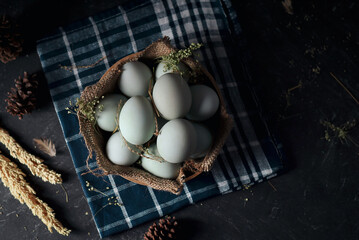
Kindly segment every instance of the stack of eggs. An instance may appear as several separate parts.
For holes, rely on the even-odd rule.
[[[216,113],[219,106],[219,97],[212,88],[202,84],[188,85],[189,75],[176,73],[173,69],[165,70],[165,62],[158,63],[154,76],[155,82],[152,88],[152,72],[147,65],[139,61],[133,61],[123,65],[117,85],[120,93],[107,94],[101,99],[96,112],[97,125],[104,131],[112,132],[116,130],[118,124],[119,130],[111,135],[106,145],[107,157],[112,163],[125,166],[129,166],[139,160],[140,155],[129,149],[152,142],[148,147],[146,152],[142,154],[141,161],[142,168],[158,177],[169,179],[176,178],[183,162],[189,159],[203,158],[209,150],[213,142],[213,138],[211,133],[204,123],[199,123],[209,119]],[[188,67],[181,62],[178,66],[181,72],[188,72]],[[149,95],[149,88],[153,90],[151,96],[155,106],[152,105]],[[156,128],[160,129],[159,134],[155,136]],[[160,116],[156,118],[156,108]],[[154,160],[154,157],[162,161]]]

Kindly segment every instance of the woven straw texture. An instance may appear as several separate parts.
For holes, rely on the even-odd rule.
[[[105,151],[106,142],[102,135],[94,129],[93,124],[78,114],[78,118],[80,127],[80,131],[83,136],[91,158],[94,151],[97,163],[104,175],[119,175],[128,180],[142,185],[149,186],[155,189],[166,191],[176,194],[180,193],[183,187],[183,183],[192,179],[201,173],[209,171],[212,167],[214,162],[220,151],[233,125],[233,121],[226,112],[223,99],[214,79],[201,65],[200,68],[206,79],[206,84],[211,85],[218,95],[220,100],[220,106],[218,112],[217,130],[216,130],[213,143],[211,148],[202,161],[196,160],[188,159],[183,165],[177,178],[173,180],[159,178],[139,168],[130,166],[122,166],[113,164],[107,157]],[[169,37],[165,37],[153,43],[143,50],[125,57],[115,63],[102,77],[96,84],[86,87],[80,98],[86,102],[91,101],[104,95],[113,92],[116,87],[116,84],[121,73],[121,69],[124,64],[131,61],[144,60],[153,60],[177,50],[170,45]],[[192,69],[198,67],[198,63],[192,59],[189,58],[182,61]]]

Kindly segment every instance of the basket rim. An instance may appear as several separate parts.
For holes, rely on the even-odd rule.
[[[210,150],[207,154],[200,162],[193,159],[186,160],[181,168],[179,176],[173,180],[160,178],[153,175],[144,170],[137,168],[136,169],[141,171],[144,176],[148,174],[154,177],[157,181],[165,183],[170,180],[175,186],[170,189],[164,189],[167,191],[177,194],[181,192],[184,183],[198,176],[203,172],[207,172],[212,168],[214,161],[223,145],[224,141],[213,149],[214,141]],[[86,124],[86,120],[79,115],[82,114],[78,112],[78,117],[80,128],[80,132],[83,136],[89,153],[88,159],[92,158],[92,153],[96,153],[96,161],[98,166],[103,172],[106,175],[110,174],[119,175],[128,180],[141,185],[150,186],[158,190],[158,188],[151,186],[151,182],[144,182],[137,178],[139,177],[134,178],[124,173],[127,171],[131,171],[132,166],[123,166],[113,164],[107,157],[103,150],[102,151],[98,151],[96,146],[94,146],[93,134],[83,134],[89,129],[83,129]],[[159,44],[163,44],[171,51],[176,51],[177,49],[170,44],[170,39],[166,36],[154,42],[143,50],[126,56],[120,59],[109,68],[96,83],[86,87],[80,97],[85,101],[93,100],[96,97],[102,97],[90,94],[95,88],[103,86],[106,82],[108,76],[115,72],[120,75],[121,73],[120,67],[124,64],[131,61],[136,61],[145,55],[147,51]],[[233,119],[228,114],[224,106],[225,104],[222,94],[212,75],[200,64],[191,58],[187,58],[182,61],[187,65],[198,64],[202,73],[206,76],[219,97],[220,106],[218,111],[220,115],[218,124],[218,128],[214,138],[218,136],[219,129],[221,125],[227,126],[225,131],[220,134],[225,140],[233,126]],[[104,159],[115,166],[109,168],[99,160]],[[210,159],[208,157],[209,153],[215,152],[215,157]]]

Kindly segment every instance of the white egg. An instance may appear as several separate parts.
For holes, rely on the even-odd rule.
[[[161,162],[150,158],[155,158],[152,156],[159,157],[161,156],[158,152],[156,144],[152,144],[148,149],[149,153],[150,154],[146,153],[144,155],[148,157],[142,157],[141,160],[141,164],[143,168],[154,175],[158,177],[169,179],[173,179],[177,177],[178,176],[181,165],[180,163],[176,163],[176,164],[165,161]]]
[[[95,112],[96,112],[96,118],[98,126],[103,130],[107,131],[112,132],[114,131],[117,125],[116,120],[117,122],[118,116],[118,112],[119,114],[123,105],[127,100],[128,99],[124,96],[120,94],[109,94],[104,96],[104,98],[100,99],[98,104],[97,104]],[[120,102],[121,104],[120,109],[118,109]]]
[[[121,74],[118,81],[118,86],[121,92],[127,96],[131,97],[134,96],[147,96],[150,82],[150,80],[152,77],[152,73],[149,67],[143,63],[138,61],[130,62],[123,65],[122,69]]]
[[[155,73],[156,80],[158,79],[165,74],[170,73],[174,73],[174,69],[173,68],[167,69],[165,72],[165,62],[161,62],[157,65]],[[184,63],[180,62],[178,65],[178,68],[179,70],[182,74],[182,76],[186,82],[187,82],[189,78],[189,74],[190,68],[186,65]]]
[[[203,121],[208,119],[213,116],[216,112],[219,106],[219,98],[215,91],[211,88],[207,86],[203,85],[194,85],[189,88],[191,89],[190,90],[192,95],[192,104],[189,112],[186,116],[187,119],[198,121]]]
[[[192,123],[195,129],[197,138],[196,139],[196,148],[194,152],[191,156],[191,158],[201,158],[205,156],[209,150],[212,144],[213,140],[212,134],[210,132],[207,127],[206,127],[202,124],[196,123]]]
[[[119,165],[123,165],[125,166],[130,165],[136,162],[139,157],[140,156],[130,151],[126,145],[126,144],[120,132],[115,132],[109,139],[106,145],[106,151],[108,159],[113,163]],[[127,143],[130,148],[134,148],[133,144]]]
[[[168,120],[184,117],[189,111],[191,106],[192,99],[190,90],[188,84],[178,74],[168,73],[159,78],[156,82],[153,89],[153,99],[156,106],[162,117]]]
[[[157,139],[157,145],[158,151],[163,158],[167,161],[173,163],[180,163],[188,159],[191,154],[193,154],[196,148],[196,132],[191,122],[184,119],[175,119],[168,122],[163,126]]]
[[[135,145],[139,145],[144,143],[148,141],[152,137],[155,130],[155,118],[152,106],[150,102],[146,98],[142,96],[136,96],[132,97],[126,102],[121,111],[119,120],[120,130],[126,140],[131,143]]]

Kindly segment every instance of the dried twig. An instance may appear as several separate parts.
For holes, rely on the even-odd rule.
[[[89,162],[92,157],[92,149],[89,149],[89,154],[86,160],[86,166],[88,170],[88,171],[81,174],[81,175],[85,175],[89,173],[93,174],[94,176],[99,177],[104,176],[103,170],[102,170],[98,167],[94,168],[96,169],[91,169],[89,165]],[[99,173],[95,172],[97,171],[101,172]]]
[[[153,76],[152,76],[149,83],[148,96],[149,94],[150,101],[155,112],[158,118],[159,116],[160,118],[160,114],[154,102],[154,100],[152,94],[153,86],[152,82],[153,80]]]
[[[11,156],[19,160],[23,164],[27,165],[32,174],[40,177],[43,181],[52,183],[53,184],[58,184],[62,183],[61,175],[52,170],[48,169],[46,165],[42,163],[43,160],[33,155],[28,152],[18,144],[14,138],[10,136],[10,134],[4,129],[0,127],[0,142],[4,144],[9,150]]]
[[[37,139],[36,138],[32,140],[34,141],[36,147],[41,151],[52,157],[56,156],[56,148],[52,141],[49,139],[45,139],[43,138]]]
[[[151,104],[155,112],[156,113],[154,117],[155,121],[155,131],[154,135],[157,136],[159,135],[158,122],[157,117],[161,117],[160,116],[159,112],[154,102],[153,95],[152,97],[153,83],[152,84],[153,80],[154,77],[152,76],[149,83],[148,96],[149,94]]]
[[[303,85],[302,81],[299,81],[297,85],[292,87],[288,89],[287,90],[285,94],[286,99],[287,103],[286,107],[287,109],[290,105],[291,107],[290,95],[291,97],[292,91],[293,91],[297,89],[301,89],[303,86]]]
[[[122,100],[122,98],[118,104],[116,114],[115,123],[116,121],[116,126],[113,132],[112,132],[113,134],[119,130],[119,118],[120,112],[124,104],[124,102]]]
[[[98,64],[105,59],[106,59],[106,56],[104,56],[94,63],[89,65],[79,66],[74,66],[76,67],[70,66],[66,66],[60,65],[61,68],[66,70],[71,71],[75,69],[86,69],[94,67]]]
[[[268,180],[268,184],[272,187],[274,191],[277,191],[276,187]]]
[[[354,96],[338,78],[331,72],[330,73],[330,74],[343,88],[353,99],[359,106],[359,102],[358,99],[354,97]]]
[[[286,0],[282,1],[282,4],[285,10],[288,14],[292,15],[294,14],[293,10],[292,1],[290,0]]]
[[[288,94],[295,90],[296,89],[304,87],[303,86],[303,85],[302,81],[299,81],[297,85],[288,89],[287,92]]]
[[[154,135],[157,136],[159,135],[159,129],[158,120],[156,116],[154,116],[155,124],[155,130]]]
[[[60,185],[63,190],[65,194],[65,198],[67,204],[69,201],[68,193],[67,192],[62,183],[61,185]]]
[[[34,215],[38,216],[41,220],[47,227],[51,233],[53,228],[59,233],[63,235],[68,236],[71,231],[65,228],[56,218],[52,208],[51,208],[44,202],[40,199],[36,197],[35,192],[33,189],[25,179],[25,174],[17,167],[15,163],[11,162],[8,158],[1,154],[0,155],[0,177],[5,186],[8,187],[11,193],[15,198],[19,200],[21,204],[25,203]]]

